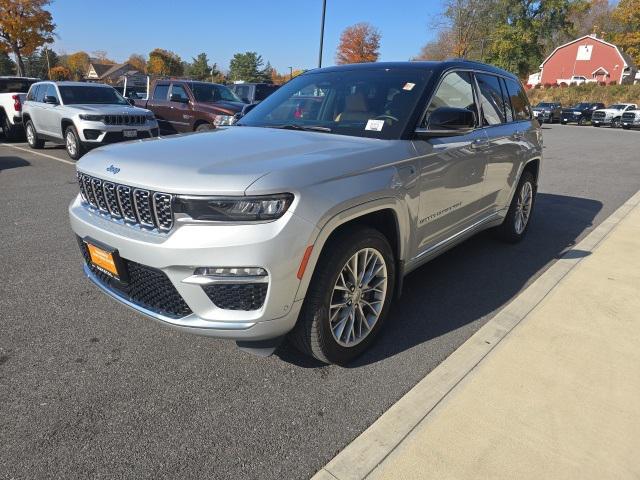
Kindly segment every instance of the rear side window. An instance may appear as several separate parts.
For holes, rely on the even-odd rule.
[[[514,119],[511,103],[504,78],[500,78],[500,85],[501,89],[506,121],[511,123]]]
[[[36,80],[12,79],[0,79],[0,93],[27,93],[30,87]]]
[[[26,98],[26,100],[30,101],[34,101],[35,100],[36,92],[39,87],[39,86],[36,85],[31,87]]]
[[[483,124],[494,125],[505,123],[505,114],[503,98],[498,77],[492,75],[478,74],[476,76],[480,91],[480,101],[483,120]]]
[[[529,120],[531,117],[531,111],[528,99],[521,85],[517,82],[507,78],[506,83],[508,92],[514,112],[515,120]]]
[[[36,92],[35,91],[35,96],[34,100],[37,102],[42,102],[44,101],[44,97],[48,88],[48,84],[43,84],[39,85]]]
[[[160,85],[156,85],[155,90],[154,88],[153,97],[151,97],[155,100],[159,100],[166,101],[168,96],[169,86],[170,85],[166,85],[162,84]]]

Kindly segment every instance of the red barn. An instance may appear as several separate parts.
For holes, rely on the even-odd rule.
[[[544,61],[541,65],[541,84],[556,84],[560,80],[569,79],[573,76],[583,76],[590,81],[624,83],[633,82],[637,68],[630,56],[614,45],[598,38],[594,35],[587,35],[558,47]]]

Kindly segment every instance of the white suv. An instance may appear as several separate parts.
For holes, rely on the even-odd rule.
[[[127,140],[149,138],[158,136],[158,125],[153,113],[148,110],[133,106],[111,86],[100,84],[69,82],[53,82],[37,82],[31,86],[24,105],[23,120],[28,143],[32,149],[43,148],[45,140],[65,144],[67,152],[71,158],[78,159],[91,147]]]

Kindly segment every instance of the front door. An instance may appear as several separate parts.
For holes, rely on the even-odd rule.
[[[420,178],[421,188],[418,224],[418,239],[417,251],[419,255],[427,252],[436,244],[452,236],[477,220],[481,209],[482,185],[485,173],[488,139],[485,131],[479,127],[469,133],[458,136],[435,138],[427,140],[414,140],[414,145],[420,158],[421,172]],[[429,104],[420,127],[429,128],[429,115],[438,108],[445,107],[465,108],[475,112],[477,121],[479,117],[472,76],[469,72],[449,72],[442,80]]]
[[[173,132],[188,132],[192,131],[193,115],[192,107],[190,103],[190,99],[186,90],[182,84],[178,83],[172,83],[169,97],[170,101],[169,111],[166,118]]]

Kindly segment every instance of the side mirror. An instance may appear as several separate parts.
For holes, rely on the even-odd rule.
[[[59,103],[56,97],[48,95],[44,97],[44,103],[54,105],[58,105]]]
[[[430,114],[427,128],[420,128],[416,129],[415,133],[418,138],[430,138],[463,135],[472,131],[476,125],[476,113],[470,110],[462,108],[444,107],[440,107]]]
[[[171,103],[172,102],[183,103],[189,103],[189,100],[177,94],[172,94],[170,98]]]
[[[244,106],[243,106],[242,110],[234,115],[234,119],[233,122],[234,124],[254,108],[259,104],[256,103],[252,103],[254,104],[248,104]]]

